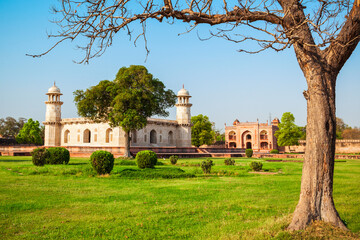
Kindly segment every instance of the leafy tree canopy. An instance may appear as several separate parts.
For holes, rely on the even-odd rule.
[[[302,135],[302,133],[300,129],[294,122],[295,122],[295,118],[292,113],[288,112],[285,112],[282,116],[281,121],[279,124],[279,130],[275,132],[275,137],[276,135],[278,145],[281,146],[285,146],[298,145],[298,141]]]
[[[192,133],[191,139],[192,145],[198,147],[202,145],[207,144],[208,145],[213,143],[214,141],[215,133],[212,128],[212,123],[210,122],[208,117],[201,114],[199,114],[199,115],[191,117],[191,121],[192,125],[191,129]]]
[[[360,139],[360,128],[354,127],[356,128],[348,128],[343,131],[342,135],[343,139]]]
[[[172,90],[165,90],[165,85],[159,80],[153,77],[144,66],[139,66],[133,65],[129,67],[122,67],[118,72],[114,81],[105,80],[96,85],[91,87],[85,91],[79,90],[74,92],[75,97],[74,100],[77,106],[79,116],[86,117],[98,122],[108,122],[113,127],[120,126],[125,132],[126,144],[126,151],[125,155],[129,156],[129,131],[137,129],[141,129],[145,127],[147,123],[147,118],[154,115],[161,116],[168,116],[167,108],[174,106],[176,100],[176,96]]]
[[[37,121],[33,121],[31,117],[24,125],[17,136],[16,135],[16,140],[18,143],[29,144],[41,145],[43,144],[43,140],[41,136],[42,135],[42,131],[40,125],[41,124]]]
[[[22,128],[26,120],[25,118],[19,118],[18,121],[15,119],[11,117],[6,117],[6,119],[1,118],[0,121],[0,135],[5,138],[11,138],[15,139],[16,136]]]

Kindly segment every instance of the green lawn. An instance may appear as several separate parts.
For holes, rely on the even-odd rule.
[[[357,239],[360,235],[360,160],[348,160],[335,163],[334,192],[334,201],[341,217],[346,223],[351,232],[337,232],[324,226],[313,228],[309,231],[293,233],[286,230],[299,197],[302,162],[291,161],[283,162],[270,162],[262,161],[265,172],[278,174],[261,175],[250,173],[249,164],[251,159],[235,158],[236,166],[224,166],[224,159],[213,159],[214,164],[211,175],[204,176],[198,164],[204,159],[179,159],[177,166],[173,166],[166,160],[154,170],[139,171],[136,166],[125,166],[116,161],[112,175],[99,177],[94,174],[87,159],[79,158],[71,158],[69,165],[47,165],[43,167],[33,167],[30,157],[0,157],[0,235],[2,239],[180,239],[302,239],[317,235],[314,239],[320,239],[324,236],[334,239]]]

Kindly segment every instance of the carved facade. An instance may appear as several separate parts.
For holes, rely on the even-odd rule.
[[[45,126],[45,146],[82,147],[125,147],[125,142],[124,131],[119,127],[112,128],[108,123],[96,123],[86,118],[75,118],[61,119],[61,105],[64,103],[60,101],[61,92],[59,88],[54,85],[48,91],[48,101],[45,102],[46,106],[46,117],[43,123]],[[191,113],[190,109],[192,105],[189,101],[190,97],[189,92],[183,88],[177,93],[178,101],[176,105],[177,111],[176,120],[157,119],[149,118],[146,127],[140,130],[130,132],[131,140],[131,146],[144,147],[191,147]]]
[[[278,149],[276,137],[275,138],[274,134],[278,129],[279,119],[275,118],[270,124],[266,123],[252,122],[239,122],[237,119],[234,121],[232,126],[225,126],[225,147],[230,148],[252,149],[255,151],[260,151],[267,152],[273,149]]]

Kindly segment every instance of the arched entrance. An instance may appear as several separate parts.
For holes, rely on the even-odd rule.
[[[236,143],[234,142],[230,142],[229,144],[229,148],[236,148]]]
[[[85,129],[87,130],[84,130],[83,137],[83,142],[86,143],[90,143],[91,141],[91,131],[89,129]]]
[[[261,149],[268,149],[268,143],[266,142],[261,142]]]
[[[251,149],[252,149],[252,133],[248,130],[243,133],[242,134],[242,148]]]
[[[155,130],[152,130],[150,133],[150,143],[152,144],[156,144],[157,142],[157,134]]]

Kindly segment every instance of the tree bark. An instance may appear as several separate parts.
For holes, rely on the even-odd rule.
[[[293,215],[292,221],[288,228],[290,230],[298,230],[303,229],[314,220],[320,220],[331,223],[343,229],[347,229],[339,216],[334,204],[333,197],[333,184],[334,164],[336,131],[335,98],[335,85],[337,72],[332,72],[328,70],[320,64],[311,64],[312,68],[304,68],[303,70],[308,83],[308,91],[304,95],[307,100],[307,106],[306,147],[302,173],[301,188],[300,199]]]
[[[122,156],[127,157],[133,157],[131,156],[130,147],[130,131],[128,130],[126,130],[124,135],[125,139],[125,144],[124,155]]]

